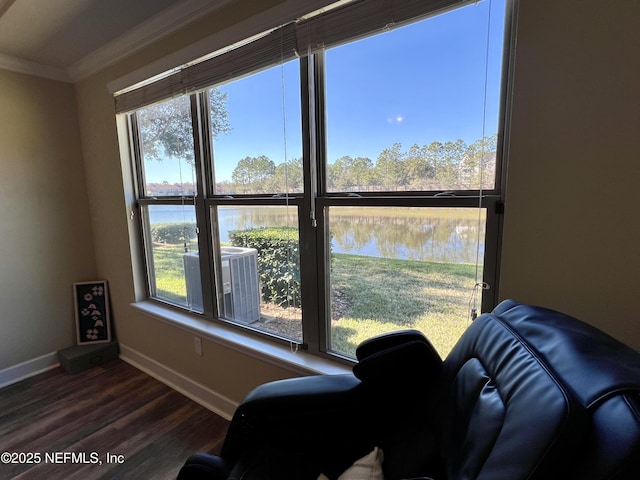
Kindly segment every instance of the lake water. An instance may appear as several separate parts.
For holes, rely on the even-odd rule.
[[[330,214],[331,248],[334,253],[346,253],[379,257],[451,263],[475,263],[479,247],[479,258],[483,259],[485,226],[484,218],[479,222],[476,209],[468,209],[464,216],[450,209],[418,208],[388,208],[360,209],[332,207]],[[219,207],[220,240],[227,243],[229,230],[240,230],[253,227],[298,226],[294,207],[226,207]],[[195,209],[191,206],[151,206],[150,211],[150,223],[179,222],[195,222]]]

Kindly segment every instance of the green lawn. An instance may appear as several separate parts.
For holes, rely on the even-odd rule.
[[[357,344],[372,336],[392,330],[407,328],[415,328],[425,333],[444,358],[468,325],[468,304],[474,284],[475,266],[466,264],[452,264],[390,259],[344,254],[332,254],[331,278],[332,286],[343,292],[347,305],[340,319],[332,321],[331,350],[353,357]],[[185,249],[180,245],[157,245],[153,248],[158,296],[180,304],[186,304],[186,290],[183,270],[182,255]]]
[[[154,263],[156,279],[157,296],[166,300],[180,304],[186,304],[186,284],[184,274],[184,268],[183,259],[184,249],[183,245],[159,245],[155,244],[153,249]]]
[[[474,285],[475,266],[464,264],[449,264],[417,261],[389,259],[341,254],[333,254],[331,278],[333,284],[344,291],[351,302],[351,307],[342,318],[332,323],[332,349],[352,356],[357,344],[367,338],[387,331],[408,328],[415,328],[425,333],[444,358],[468,325],[468,303]]]

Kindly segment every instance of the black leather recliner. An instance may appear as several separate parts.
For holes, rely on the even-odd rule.
[[[234,415],[220,457],[198,453],[189,458],[179,473],[179,479],[277,479],[316,480],[321,473],[334,480],[355,461],[379,446],[384,452],[383,470],[386,480],[421,478],[458,480],[583,479],[640,479],[640,354],[600,331],[567,315],[506,300],[490,313],[477,318],[443,362],[425,337],[417,331],[396,332],[371,339],[359,345],[353,375],[314,376],[273,382],[258,387],[247,396]]]

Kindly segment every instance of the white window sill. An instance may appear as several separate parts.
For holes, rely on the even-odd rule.
[[[326,374],[343,374],[351,372],[351,368],[346,365],[302,351],[293,352],[289,346],[276,343],[248,334],[243,333],[240,329],[225,325],[219,322],[213,322],[200,318],[196,315],[176,310],[151,301],[144,301],[130,304],[132,307],[147,316],[162,321],[198,336],[279,367],[287,369],[299,375]]]

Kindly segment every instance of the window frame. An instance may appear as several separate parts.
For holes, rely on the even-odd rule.
[[[325,212],[332,206],[438,207],[486,208],[486,230],[482,281],[491,286],[482,290],[482,306],[485,311],[494,307],[498,300],[498,274],[505,177],[504,141],[506,133],[506,110],[510,44],[512,15],[511,0],[505,0],[506,5],[499,118],[494,188],[481,190],[456,190],[453,196],[439,190],[399,192],[358,192],[357,197],[345,192],[329,192],[327,186],[324,81],[324,53],[321,49],[299,58],[304,182],[303,192],[276,198],[269,194],[221,195],[215,193],[212,141],[210,135],[209,106],[205,90],[189,94],[193,133],[197,194],[192,196],[153,197],[145,195],[144,171],[136,111],[127,112],[130,149],[133,160],[133,170],[141,245],[144,254],[147,298],[184,311],[183,306],[152,296],[156,290],[153,262],[149,260],[150,250],[149,221],[143,210],[152,205],[182,205],[187,202],[195,206],[203,300],[203,313],[190,312],[210,321],[230,323],[220,318],[221,291],[215,287],[221,284],[219,269],[214,268],[214,257],[220,254],[216,215],[208,212],[216,212],[219,206],[234,205],[294,205],[298,208],[299,250],[301,259],[316,257],[317,261],[300,261],[302,297],[305,305],[302,314],[302,344],[261,330],[243,327],[245,331],[285,344],[289,344],[318,355],[348,361],[352,359],[330,351],[330,328],[329,261],[327,250],[328,227]]]
[[[316,245],[328,244],[329,240],[329,229],[325,212],[333,206],[392,207],[445,207],[486,209],[485,241],[482,284],[489,287],[481,289],[482,293],[481,304],[484,311],[490,311],[498,302],[498,285],[499,251],[504,204],[502,190],[504,183],[502,141],[504,137],[504,108],[501,108],[499,118],[494,187],[490,189],[458,190],[451,194],[444,190],[357,192],[355,197],[348,192],[329,192],[327,182],[325,98],[324,75],[325,66],[324,49],[313,55],[308,67],[309,75],[315,78],[314,85],[322,87],[314,89],[316,109],[307,113],[314,116],[317,158],[314,217],[317,221],[316,238]],[[317,329],[310,333],[316,344],[320,346],[319,352],[353,360],[330,350],[330,322],[325,319],[330,318],[331,307],[328,289],[330,285],[329,272],[330,259],[327,254],[328,249],[318,247],[317,252],[323,256],[315,263],[318,294],[317,298],[321,299],[316,307],[319,311]],[[503,64],[506,63],[508,49],[504,48]],[[505,13],[505,20],[509,19],[509,9]],[[501,91],[501,100],[505,97]],[[505,74],[503,65],[503,79]]]

